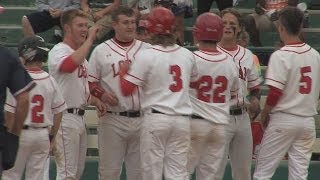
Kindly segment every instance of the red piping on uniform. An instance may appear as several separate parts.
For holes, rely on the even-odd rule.
[[[135,56],[139,50],[140,50],[142,46],[142,42],[141,42],[138,48],[133,55],[133,59],[135,59]]]
[[[11,105],[7,103],[4,103],[7,105],[13,108],[16,108],[16,106]]]
[[[227,58],[226,54],[225,56],[223,59],[215,60],[211,60],[204,58],[199,55],[195,53],[192,53],[195,55],[204,60],[211,62],[219,62],[223,61],[227,59]],[[219,54],[214,54],[217,55]]]
[[[279,81],[269,78],[265,78],[267,81],[267,79],[281,84],[284,85],[286,84]]]
[[[106,45],[110,47],[109,48],[118,54],[123,57],[126,57],[124,55],[112,48],[109,44],[105,42]]]
[[[267,97],[266,104],[273,107],[277,104],[281,96],[283,95],[282,90],[275,87],[269,85],[269,92]]]
[[[67,57],[66,57],[61,64],[59,70],[61,72],[67,73],[71,73],[75,71],[78,67],[78,66],[74,61],[71,56],[71,55]]]
[[[94,76],[89,74],[89,77],[91,77],[99,81],[100,79]]]
[[[302,52],[298,52],[290,50],[285,50],[281,49],[278,51],[284,51],[291,52],[299,54],[303,54],[311,50],[311,46],[308,50]]]
[[[110,40],[116,44],[116,46],[118,46],[118,47],[123,49],[123,47],[127,47],[131,45],[132,45],[132,44],[134,41],[134,39],[128,42],[124,42],[119,40],[115,38],[113,38]],[[117,45],[121,45],[119,46]]]
[[[181,48],[180,46],[174,49],[165,51],[165,50],[158,49],[153,47],[152,49],[159,51],[168,53],[173,52]]]

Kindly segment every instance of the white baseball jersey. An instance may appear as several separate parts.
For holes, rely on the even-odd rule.
[[[68,108],[79,108],[87,106],[90,100],[90,93],[88,84],[88,80],[87,65],[88,63],[86,59],[74,72],[70,73],[65,73],[59,72],[60,67],[64,59],[71,55],[74,51],[70,46],[62,42],[53,47],[49,52],[48,61],[48,66],[49,72],[56,80],[66,102]]]
[[[312,116],[318,114],[316,109],[319,95],[320,85],[320,78],[319,74],[320,70],[320,56],[318,52],[305,43],[301,44],[287,45],[272,54],[270,58],[266,75],[266,84],[280,89],[284,92],[278,103],[272,110],[272,112],[282,112],[302,116]]]
[[[138,40],[134,40],[131,45],[127,47],[123,47],[119,45],[112,39],[110,39],[98,45],[93,51],[90,57],[88,68],[89,74],[89,82],[99,82],[101,87],[108,92],[114,92],[119,100],[119,106],[109,106],[108,110],[116,112],[119,112],[131,110],[140,110],[140,94],[139,89],[133,94],[130,96],[123,96],[120,89],[119,72],[120,66],[125,60],[134,61],[136,55],[139,51],[147,46],[147,43]]]
[[[36,83],[36,87],[30,91],[29,99],[30,103],[28,114],[24,123],[26,125],[33,127],[45,127],[53,125],[53,115],[61,112],[65,110],[66,106],[65,102],[59,90],[56,82],[47,72],[40,70],[28,70],[28,72],[32,78]],[[5,110],[12,113],[15,113],[16,101],[12,94],[8,93],[7,99],[6,101]]]
[[[189,96],[189,86],[190,80],[194,81],[197,77],[197,69],[194,55],[188,50],[177,45],[165,47],[155,45],[140,52],[136,55],[136,59],[133,63],[125,79],[141,87],[143,91],[141,99],[142,103],[141,106],[143,110],[153,108],[165,114],[192,114],[192,108]]]
[[[252,88],[261,84],[262,80],[258,72],[253,60],[253,55],[251,51],[243,47],[238,45],[236,49],[234,50],[227,50],[219,46],[217,46],[219,51],[227,53],[230,57],[232,57],[238,69],[239,73],[240,85],[240,89],[238,95],[238,102],[233,103],[231,106],[243,106],[245,102],[246,104],[249,103],[245,96],[248,95],[248,89]]]
[[[198,69],[199,74],[198,87],[197,89],[191,88],[190,91],[191,100],[193,108],[195,114],[199,115],[204,118],[213,122],[218,123],[227,124],[230,117],[229,115],[230,103],[231,96],[236,96],[238,92],[239,87],[238,70],[232,58],[224,53],[220,52],[207,52],[199,50],[194,52]]]

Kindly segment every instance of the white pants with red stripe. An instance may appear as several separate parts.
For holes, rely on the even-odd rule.
[[[45,128],[31,129],[26,130],[22,130],[20,137],[19,147],[14,167],[6,171],[3,171],[2,180],[21,180],[22,176],[25,169],[25,180],[43,180],[44,169],[47,158],[49,154],[50,143],[49,140],[49,130]]]
[[[270,115],[270,122],[265,132],[260,146],[260,150],[258,154],[257,159],[256,166],[253,178],[255,180],[269,180],[273,175],[280,162],[288,151],[288,161],[289,175],[288,180],[306,180],[308,175],[308,168],[310,161],[312,153],[312,148],[315,141],[316,134],[315,131],[315,123],[313,117],[305,117],[282,113],[276,113]]]
[[[75,114],[68,113],[64,113],[63,115],[61,124],[55,139],[55,148],[56,150],[54,154],[56,159],[57,171],[57,180],[78,180],[81,178],[85,165],[87,146],[87,136],[84,116],[80,116]]]
[[[127,117],[108,113],[99,119],[98,134],[99,158],[99,180],[119,180],[123,163],[124,161],[126,166],[127,180],[141,180],[140,157],[140,127],[143,120],[139,117]]]
[[[232,172],[232,176],[234,180],[250,180],[251,178],[252,151],[253,144],[252,141],[252,134],[249,116],[247,112],[240,115],[230,115],[229,124],[226,125],[226,150],[224,156],[223,163],[219,170],[215,179],[219,180],[223,179],[228,157],[229,155]]]
[[[188,156],[188,162],[187,166],[188,174],[192,174],[195,169],[196,171],[196,179],[203,180],[213,180],[218,170],[222,164],[225,148],[225,143],[226,139],[225,128],[226,125],[222,124],[217,124],[204,119],[191,119],[191,144]]]
[[[143,118],[143,123],[141,127],[141,150],[142,176],[142,180],[162,180],[163,173],[166,180],[185,180],[188,175],[186,167],[187,165],[187,157],[189,149],[190,143],[190,118],[186,116],[173,116],[157,113],[146,113]]]

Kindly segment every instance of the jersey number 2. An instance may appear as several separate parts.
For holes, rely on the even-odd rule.
[[[169,89],[173,92],[179,92],[183,87],[183,82],[181,78],[181,68],[177,65],[171,65],[170,68],[170,74],[174,75],[173,76],[173,79],[175,83],[170,85]]]
[[[305,74],[311,72],[311,68],[310,66],[306,66],[301,68],[300,69],[300,73],[301,75],[300,82],[305,84],[301,85],[300,84],[299,91],[302,94],[309,94],[311,92],[312,82],[312,78],[309,76]]]
[[[225,103],[226,99],[225,95],[223,93],[226,91],[228,83],[228,79],[224,76],[217,76],[213,82],[213,78],[210,76],[202,76],[199,80],[199,82],[197,98],[205,102],[211,102],[211,95],[207,93],[211,90],[213,83],[218,86],[213,90],[212,102],[215,103]]]
[[[32,112],[31,116],[33,124],[34,123],[42,123],[44,122],[44,118],[43,114],[40,113],[43,111],[44,103],[44,99],[42,95],[34,95],[32,98],[32,103],[35,104],[32,108]]]

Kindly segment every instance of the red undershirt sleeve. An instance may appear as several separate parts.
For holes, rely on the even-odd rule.
[[[101,99],[102,95],[104,94],[105,90],[99,86],[97,82],[89,82],[89,85],[90,93],[94,96],[100,99]]]
[[[269,92],[267,97],[266,104],[273,107],[277,104],[281,96],[283,95],[282,90],[272,86],[269,86]]]
[[[73,59],[72,59],[71,55],[65,58],[60,66],[60,67],[59,71],[62,72],[67,73],[71,73],[75,71],[78,67],[78,65],[74,63]]]

